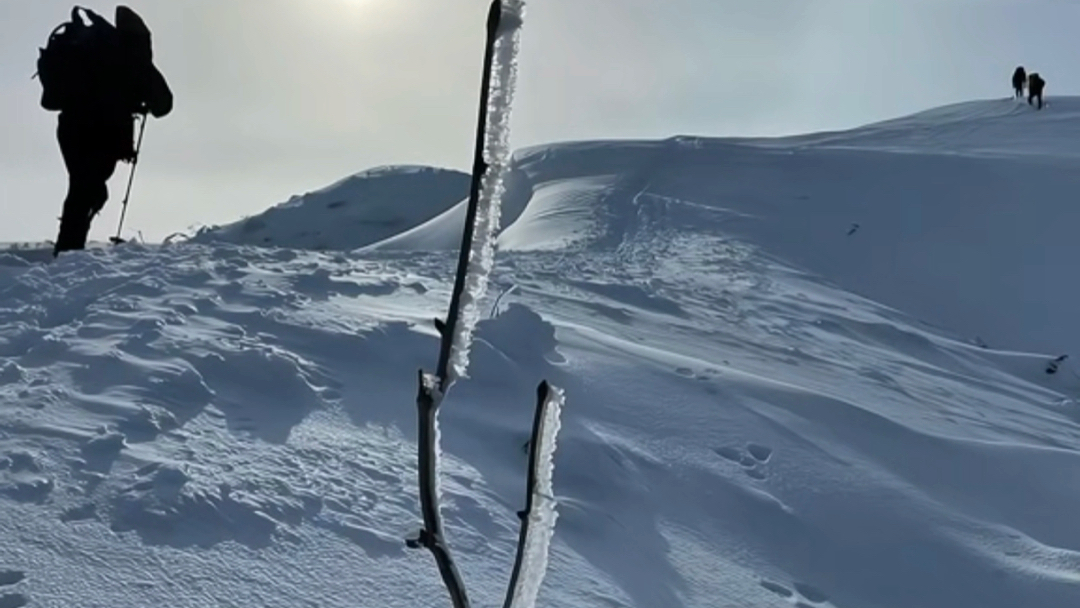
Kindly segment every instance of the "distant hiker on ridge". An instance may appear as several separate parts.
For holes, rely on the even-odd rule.
[[[1028,82],[1028,102],[1031,106],[1033,99],[1038,99],[1037,107],[1041,110],[1043,106],[1043,90],[1046,83],[1037,72],[1029,75]]]
[[[1014,72],[1012,78],[1012,84],[1014,91],[1014,97],[1021,100],[1024,96],[1024,87],[1027,80],[1026,72],[1024,66],[1018,66]]]
[[[108,198],[107,180],[114,174],[117,161],[136,163],[134,131],[136,115],[142,115],[144,125],[147,113],[159,118],[171,113],[173,102],[172,93],[162,75],[153,64],[151,34],[142,19],[127,6],[117,6],[115,26],[91,10],[77,6],[72,9],[71,21],[60,25],[50,35],[46,48],[41,49],[37,66],[42,88],[41,107],[51,111],[59,111],[57,137],[69,179],[54,256],[62,251],[84,249],[92,219],[102,210]],[[85,15],[85,21],[79,14],[80,9]]]

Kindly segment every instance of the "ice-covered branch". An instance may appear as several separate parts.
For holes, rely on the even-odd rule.
[[[428,548],[432,553],[455,608],[469,608],[469,600],[444,536],[440,507],[440,459],[438,414],[443,398],[456,378],[465,376],[473,331],[479,318],[479,304],[485,293],[494,258],[494,236],[498,227],[503,190],[503,181],[509,158],[509,120],[516,77],[516,61],[519,33],[524,5],[523,0],[493,0],[488,15],[481,97],[473,171],[473,178],[453,291],[446,321],[436,322],[441,338],[438,368],[435,374],[420,373],[417,403],[419,418],[418,446],[419,490],[424,527],[417,538],[410,541],[411,546]]]
[[[438,372],[444,390],[457,379],[466,375],[473,332],[481,315],[479,305],[487,290],[490,273],[494,263],[494,243],[500,221],[505,178],[510,162],[510,121],[517,77],[517,60],[524,7],[523,0],[504,0],[493,4],[488,28],[493,37],[485,67],[488,77],[484,82],[480,115],[483,128],[478,134],[474,164],[473,181],[451,307],[446,323],[443,347]]]
[[[553,489],[554,454],[556,449],[556,441],[561,424],[560,415],[566,399],[562,390],[545,382],[538,387],[538,398],[530,447],[530,451],[526,506],[519,514],[522,520],[516,559],[503,608],[534,608],[541,584],[546,573],[550,544],[554,532],[557,515]]]

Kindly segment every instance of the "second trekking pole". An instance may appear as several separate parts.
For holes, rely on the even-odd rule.
[[[135,149],[135,155],[132,163],[132,167],[122,205],[122,210],[117,230],[116,235],[110,238],[110,242],[114,244],[120,244],[126,241],[120,237],[122,230],[128,205],[134,177],[141,150],[141,145],[148,117],[143,113],[140,124],[139,133]]]

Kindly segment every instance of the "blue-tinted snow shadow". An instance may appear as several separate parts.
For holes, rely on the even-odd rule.
[[[742,538],[792,576],[830,592],[832,605],[843,608],[871,605],[914,605],[937,608],[973,605],[1002,608],[1024,605],[1070,605],[1078,596],[1074,585],[1007,567],[995,553],[1010,545],[1031,548],[1020,539],[1025,535],[1048,546],[1075,551],[1080,541],[1075,524],[1075,505],[1080,503],[1075,486],[1060,481],[1080,475],[1080,455],[1059,450],[983,444],[926,435],[846,401],[775,389],[748,390],[759,402],[754,408],[816,442],[827,441],[821,448],[835,453],[837,445],[845,446],[847,462],[823,458],[812,464],[803,460],[813,456],[806,450],[797,458],[774,458],[770,465],[779,477],[796,475],[805,483],[829,484],[830,493],[787,492],[777,486],[776,496],[791,503],[793,517],[783,518]],[[805,471],[812,471],[822,481],[805,480]],[[848,480],[840,485],[827,479]]]
[[[639,606],[680,606],[678,591],[686,586],[666,557],[670,548],[660,529],[660,506],[667,496],[650,488],[646,481],[665,474],[654,464],[601,439],[582,423],[580,411],[574,404],[611,398],[587,388],[552,365],[516,366],[511,359],[500,366],[493,363],[501,354],[480,343],[477,360],[499,380],[461,382],[447,400],[443,417],[443,440],[446,450],[475,466],[482,474],[485,484],[510,514],[524,507],[529,439],[539,380],[546,378],[567,391],[568,403],[564,411],[555,462],[555,491],[560,503],[553,550],[562,544],[609,577]],[[509,550],[516,540],[516,519],[506,519],[501,535]],[[447,522],[454,522],[461,514],[447,513]],[[608,505],[625,505],[616,513],[610,512]],[[475,516],[462,524],[480,526]]]

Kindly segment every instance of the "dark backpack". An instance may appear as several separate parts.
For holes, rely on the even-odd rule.
[[[171,112],[173,103],[172,94],[166,81],[153,62],[152,35],[142,18],[129,8],[121,5],[117,7],[115,20],[120,49],[121,61],[125,68],[124,81],[121,85],[128,95],[124,102],[140,114],[148,113],[160,119]]]
[[[70,108],[74,105],[91,101],[103,90],[105,83],[99,82],[102,70],[107,70],[115,52],[117,35],[114,26],[91,10],[76,6],[72,9],[71,20],[60,25],[51,32],[45,47],[40,49],[36,74],[42,85],[41,107],[51,111],[61,111]],[[87,24],[79,15],[80,9],[87,15]]]

